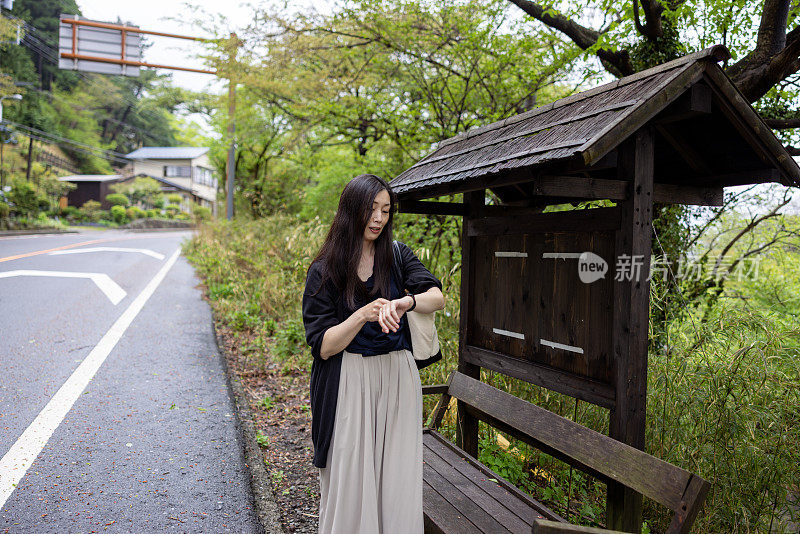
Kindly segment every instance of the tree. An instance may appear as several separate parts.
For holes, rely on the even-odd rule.
[[[778,99],[768,106],[775,115],[770,125],[774,128],[797,128],[800,110],[795,108],[800,90],[797,85],[800,68],[800,4],[787,0],[765,0],[758,2],[743,0],[635,0],[631,1],[595,0],[588,5],[563,2],[554,5],[525,0],[508,0],[547,28],[567,38],[588,57],[593,56],[599,59],[605,70],[616,77],[625,76],[685,53],[688,47],[701,48],[717,43],[726,44],[731,50],[734,60],[725,66],[728,74],[750,103],[756,103],[765,98]],[[594,19],[602,21],[602,27],[594,29],[584,13],[594,13]],[[791,152],[800,156],[800,150],[789,147]]]
[[[155,207],[157,198],[161,197],[161,189],[158,181],[149,177],[138,177],[132,181],[128,181],[111,185],[111,190],[115,193],[123,194],[130,199],[131,204],[139,206]]]
[[[22,19],[41,32],[42,37],[32,36],[25,37],[34,45],[23,49],[35,67],[40,86],[48,90],[54,82],[64,87],[69,86],[77,82],[78,78],[75,73],[61,70],[47,58],[46,51],[57,50],[60,14],[82,14],[75,0],[16,0],[13,7],[12,14]]]
[[[208,59],[224,75],[241,83],[237,95],[242,113],[237,115],[239,149],[236,154],[237,183],[253,214],[270,212],[262,210],[277,195],[286,195],[292,189],[284,182],[288,172],[300,180],[319,181],[307,173],[309,154],[339,146],[351,148],[355,155],[354,167],[363,167],[368,159],[372,170],[391,177],[430,150],[432,144],[477,125],[500,119],[569,93],[576,82],[567,76],[570,53],[558,39],[530,37],[531,24],[509,18],[510,7],[502,0],[466,0],[445,4],[416,1],[350,0],[330,14],[288,12],[268,7],[256,13],[257,24],[239,33],[242,43],[234,63],[228,60],[233,56],[229,40],[220,40]],[[223,111],[213,114],[216,126],[223,132],[228,117]],[[221,145],[215,151],[219,166],[225,162]],[[217,101],[217,109],[224,109],[223,102]]]

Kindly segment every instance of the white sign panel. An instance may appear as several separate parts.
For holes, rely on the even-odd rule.
[[[111,59],[117,61],[122,60],[123,34],[122,30],[78,25],[63,22],[67,19],[85,20],[76,15],[62,14],[59,32],[59,68],[63,69],[117,75],[138,76],[140,67],[86,59],[66,58],[62,54],[74,54],[82,56]],[[141,61],[141,34],[132,32],[126,32],[124,60],[137,62]],[[73,27],[78,30],[73,41]]]

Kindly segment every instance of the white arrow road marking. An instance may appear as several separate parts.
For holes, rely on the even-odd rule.
[[[107,275],[103,273],[86,273],[76,272],[54,271],[28,270],[14,270],[12,271],[0,272],[0,278],[7,278],[19,276],[65,277],[76,278],[90,278],[97,286],[109,299],[114,305],[118,304],[128,293],[123,289]]]
[[[56,429],[97,372],[115,346],[162,281],[179,256],[180,248],[174,253],[142,291],[115,322],[83,361],[55,394],[31,424],[0,460],[0,510],[12,494],[15,488],[42,450]]]
[[[89,247],[91,248],[75,249],[63,250],[52,252],[48,255],[75,254],[84,253],[110,251],[111,252],[132,252],[144,254],[150,256],[159,260],[163,260],[165,256],[161,254],[148,249],[140,248],[109,247]]]

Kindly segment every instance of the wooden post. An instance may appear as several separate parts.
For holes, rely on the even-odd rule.
[[[29,137],[29,144],[27,160],[26,181],[30,181],[31,170],[33,145],[34,141],[33,137]]]
[[[618,177],[631,183],[630,196],[619,204],[622,209],[621,227],[616,234],[616,258],[613,258],[615,276],[612,338],[616,403],[610,414],[610,437],[642,450],[645,446],[648,330],[649,320],[649,278],[651,248],[654,157],[653,134],[651,129],[645,128],[636,133],[622,148],[618,164]],[[642,495],[619,484],[609,483],[607,495],[607,528],[621,531],[640,533],[642,524]],[[632,268],[621,281],[617,266],[625,266],[627,261]]]
[[[464,201],[466,212],[462,221],[461,237],[462,251],[459,342],[459,353],[458,370],[463,373],[475,379],[480,379],[480,367],[466,361],[464,355],[468,334],[470,310],[472,305],[472,289],[474,269],[474,261],[471,244],[473,237],[469,237],[467,232],[468,220],[476,217],[484,205],[485,189],[472,192],[464,193]],[[463,402],[457,401],[457,417],[456,440],[457,445],[470,455],[477,458],[478,454],[478,420],[466,412]]]

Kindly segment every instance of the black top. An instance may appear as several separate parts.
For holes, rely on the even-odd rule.
[[[334,427],[342,353],[334,355],[325,360],[320,357],[322,340],[326,331],[331,327],[339,324],[353,313],[347,308],[341,293],[330,280],[326,281],[325,287],[321,287],[322,271],[318,261],[309,266],[303,298],[302,309],[307,342],[311,349],[313,359],[310,382],[312,421],[312,442],[314,446],[314,467],[326,467],[327,455]],[[398,277],[401,281],[401,287],[416,295],[422,293],[435,286],[442,288],[441,282],[424,266],[409,247],[398,241],[401,258],[402,271]],[[437,360],[433,357],[430,362]]]
[[[366,356],[385,354],[389,352],[404,349],[411,350],[411,344],[406,334],[406,317],[404,313],[400,320],[400,328],[395,332],[384,333],[377,321],[367,322],[357,334],[345,350],[350,353],[359,354]],[[390,281],[390,300],[398,299],[403,296],[393,274]],[[365,284],[368,294],[372,291],[374,284],[374,276],[370,275]],[[365,298],[366,302],[356,298],[356,310],[372,300]]]

